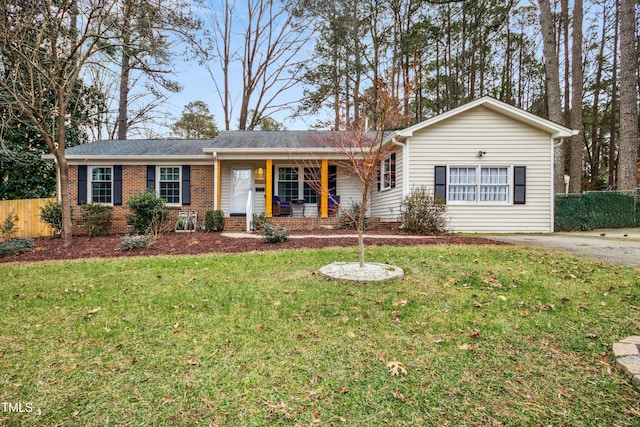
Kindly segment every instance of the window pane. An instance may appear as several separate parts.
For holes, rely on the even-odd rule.
[[[303,196],[305,203],[318,203],[319,199],[317,192],[314,188],[318,189],[320,182],[320,168],[304,168]]]
[[[112,167],[93,167],[91,170],[91,185],[90,189],[91,195],[91,203],[103,203],[108,204],[112,203]]]
[[[500,202],[504,202],[508,200],[508,168],[481,168],[480,201]]]
[[[181,204],[180,191],[180,167],[160,167],[159,180],[159,195],[169,204]]]
[[[180,182],[160,182],[160,197],[165,199],[166,202],[170,204],[180,204]]]
[[[97,168],[92,168],[92,181],[111,181],[111,174],[112,170],[111,167],[95,167]]]
[[[160,170],[160,181],[179,181],[180,179],[180,168],[178,167],[161,167]]]
[[[111,203],[112,199],[111,197],[112,193],[112,189],[111,182],[92,182],[92,196],[91,201],[94,203]]]
[[[476,182],[476,168],[450,168],[449,173],[448,200],[451,201],[476,201],[476,186],[474,185]]]

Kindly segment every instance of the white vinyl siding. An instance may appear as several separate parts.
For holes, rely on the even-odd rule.
[[[435,189],[434,172],[435,166],[481,166],[485,167],[526,166],[526,204],[499,203],[447,204],[450,230],[457,232],[553,232],[552,209],[552,144],[550,135],[485,107],[478,107],[428,127],[411,137],[407,142],[410,146],[410,173],[412,186],[423,185],[430,189]],[[512,185],[514,167],[510,167],[509,178]],[[508,190],[509,199],[513,198],[513,189],[511,185]],[[478,151],[486,152],[482,157],[478,157]]]
[[[396,222],[400,211],[400,206],[402,201],[403,175],[403,157],[404,153],[402,149],[398,149],[395,153],[395,187],[382,191],[378,191],[375,185],[371,190],[372,196],[370,200],[371,211],[370,215],[373,217],[379,217],[382,222]]]

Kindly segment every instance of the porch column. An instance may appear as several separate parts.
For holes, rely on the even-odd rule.
[[[328,160],[324,159],[321,162],[321,194],[320,200],[321,204],[320,215],[321,218],[328,218],[328,193],[329,195],[328,186]]]
[[[215,172],[214,185],[214,210],[221,210],[221,161],[218,159],[216,159],[215,164],[215,169],[214,174]]]
[[[266,165],[265,182],[266,214],[267,217],[272,217],[272,206],[273,190],[272,186],[273,178],[273,163],[271,159],[266,159]]]

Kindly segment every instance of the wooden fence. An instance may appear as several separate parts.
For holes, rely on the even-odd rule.
[[[57,198],[44,198],[42,199],[3,200],[0,200],[0,222],[2,222],[13,212],[18,218],[15,227],[19,230],[13,237],[34,237],[51,236],[54,230],[47,224],[40,220],[40,208],[44,206],[48,203],[57,201]]]

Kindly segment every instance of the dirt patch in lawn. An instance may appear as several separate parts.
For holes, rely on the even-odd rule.
[[[277,244],[269,244],[256,237],[229,237],[219,233],[176,233],[172,232],[162,235],[149,247],[126,251],[122,249],[122,235],[114,235],[99,237],[74,236],[71,246],[64,248],[60,238],[40,238],[35,240],[36,248],[31,252],[0,258],[0,262],[25,262],[70,259],[122,257],[127,256],[146,256],[214,253],[235,253],[240,252],[306,248],[314,249],[328,247],[348,247],[358,245],[354,231],[334,230],[324,230],[296,234],[305,238],[295,238],[295,234],[285,242]],[[491,239],[457,236],[424,237],[407,235],[390,229],[367,230],[367,234],[375,237],[365,237],[365,245],[370,246],[388,245],[395,246],[469,244],[491,244],[495,245],[506,244]]]

